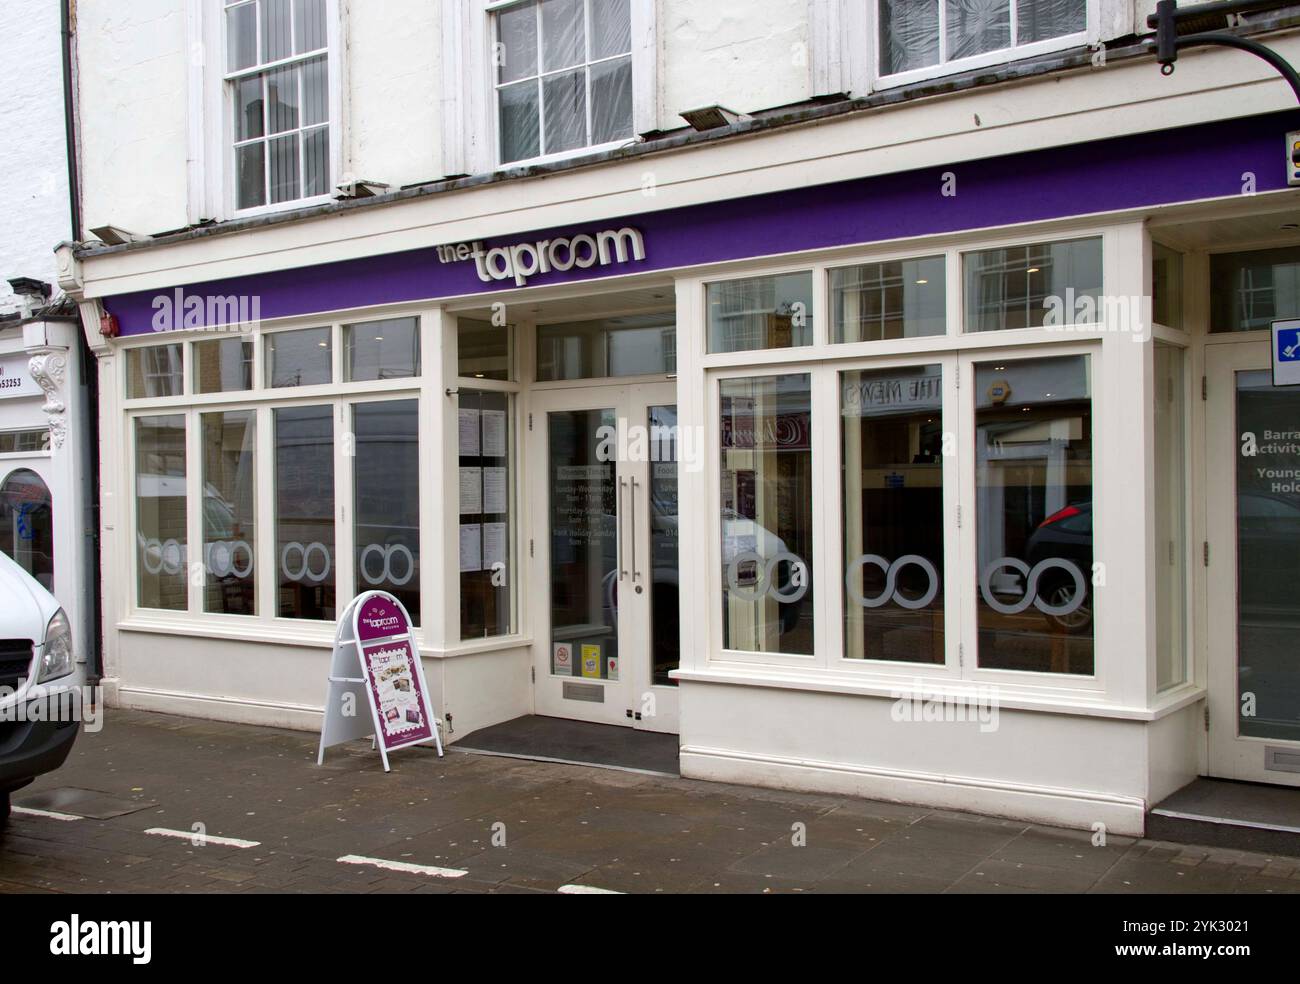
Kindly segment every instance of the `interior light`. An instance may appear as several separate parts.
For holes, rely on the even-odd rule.
[[[1040,273],[1040,268],[1036,267],[1028,268],[1026,272],[1030,274]]]
[[[914,282],[918,285],[923,285],[928,284],[928,279],[919,279]]]

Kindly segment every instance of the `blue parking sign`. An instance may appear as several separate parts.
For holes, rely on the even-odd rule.
[[[1300,319],[1292,319],[1272,322],[1272,351],[1273,385],[1278,386],[1300,385]]]

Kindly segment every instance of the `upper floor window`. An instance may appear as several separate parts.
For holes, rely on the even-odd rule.
[[[626,139],[633,135],[632,0],[524,0],[495,11],[493,56],[500,162],[507,163],[563,153]]]
[[[1002,58],[1015,57],[1019,47],[1081,35],[1086,29],[1088,0],[877,0],[879,50],[878,75],[882,77],[914,72],[923,76],[952,63],[1003,52]]]
[[[241,210],[297,201],[327,194],[331,189],[329,49],[326,0],[225,0],[225,84],[228,91],[235,209]]]

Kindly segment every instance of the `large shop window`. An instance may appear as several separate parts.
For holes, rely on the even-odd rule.
[[[1154,521],[1156,525],[1157,685],[1160,690],[1185,682],[1187,669],[1186,634],[1187,551],[1186,547],[1187,523],[1185,353],[1180,347],[1158,342],[1154,345],[1155,497]]]
[[[944,660],[944,562],[942,371],[939,365],[840,373],[843,469],[844,571],[844,655],[848,658],[943,664]]]
[[[257,611],[255,586],[256,544],[255,504],[256,496],[256,411],[247,409],[202,414],[202,475],[203,559],[205,571],[204,611],[229,614],[255,615]]]
[[[186,417],[182,414],[138,417],[134,425],[136,497],[137,603],[143,608],[185,611],[188,606],[186,465]]]
[[[1089,355],[978,363],[975,375],[975,439],[979,664],[982,668],[1089,675],[1094,672],[1092,382]]]
[[[513,397],[508,393],[460,390],[458,407],[460,636],[463,641],[513,633],[513,584],[516,578],[513,554],[513,490],[511,421]]]
[[[1020,245],[971,253],[964,256],[966,331],[974,332],[1098,323],[1101,319],[1102,239],[1098,237],[1077,240]]]
[[[810,271],[711,283],[707,285],[708,321],[708,352],[719,353],[811,345],[813,338],[813,279]]]
[[[335,512],[333,405],[274,409],[276,535],[276,553],[278,568],[277,614],[283,618],[334,620],[336,614]]]
[[[226,76],[231,105],[235,208],[247,209],[328,194],[331,188],[330,163],[330,93],[328,59],[327,0],[225,0]]]
[[[811,376],[798,374],[725,379],[721,381],[721,458],[720,462],[723,648],[759,653],[813,654],[813,506],[811,434]]]
[[[46,589],[54,592],[54,550],[52,500],[48,487],[36,473],[28,469],[18,469],[6,476],[0,486],[0,550],[7,554]]]
[[[352,406],[352,424],[355,441],[354,466],[354,503],[355,595],[372,589],[390,592],[402,602],[416,625],[420,624],[419,519],[419,401],[409,400],[359,403]]]
[[[527,0],[501,10],[495,16],[496,41],[494,59],[501,162],[506,163],[575,150],[633,137],[633,82],[631,47],[631,0]]]

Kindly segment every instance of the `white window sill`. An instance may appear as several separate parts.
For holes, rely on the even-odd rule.
[[[289,201],[241,209],[232,210],[230,220],[235,221],[288,212],[336,202],[338,199],[332,194],[324,194],[306,198],[302,198]]]
[[[639,137],[635,136],[627,139],[583,147],[568,151],[498,164],[495,169],[498,173],[572,160],[586,156],[592,156],[635,145],[641,142]]]

